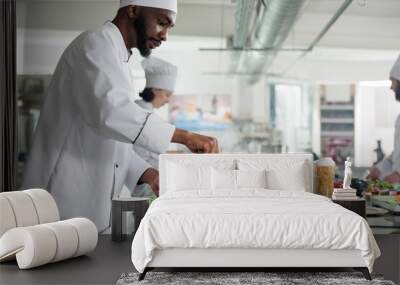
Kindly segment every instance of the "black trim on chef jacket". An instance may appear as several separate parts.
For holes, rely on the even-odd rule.
[[[135,139],[133,140],[132,144],[135,144],[137,140],[141,134],[147,122],[149,117],[152,113],[148,113],[143,124],[143,125]]]

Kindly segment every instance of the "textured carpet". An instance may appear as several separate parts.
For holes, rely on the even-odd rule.
[[[139,273],[134,273],[122,274],[116,285],[134,285],[138,284],[143,285],[150,284],[165,285],[163,284],[178,285],[194,284],[233,285],[259,284],[276,285],[318,284],[331,285],[356,285],[360,284],[377,285],[396,285],[393,282],[384,280],[379,276],[374,276],[372,281],[366,280],[360,272],[322,272],[318,273],[308,272],[280,272],[276,273],[272,272],[217,272],[213,273],[203,272],[177,272],[173,273],[165,272],[148,272],[144,280],[138,281]]]

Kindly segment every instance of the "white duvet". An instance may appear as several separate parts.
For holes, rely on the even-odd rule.
[[[296,191],[282,191],[259,189],[250,189],[230,192],[209,193],[194,191],[175,192],[167,193],[154,201],[141,222],[132,244],[132,261],[136,269],[141,273],[152,258],[155,249],[175,248],[242,248],[305,249],[359,249],[367,267],[372,271],[374,260],[380,255],[380,251],[365,219],[321,196],[309,193]]]

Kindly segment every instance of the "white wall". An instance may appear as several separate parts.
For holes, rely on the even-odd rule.
[[[311,123],[309,119],[312,113],[311,107],[309,104],[309,93],[304,91],[302,85],[293,85],[281,84],[276,86],[275,90],[276,108],[276,126],[282,133],[282,143],[285,148],[286,145],[288,152],[300,152],[311,147],[312,143],[311,138]]]
[[[279,74],[286,70],[285,76],[316,82],[335,83],[353,83],[359,81],[388,80],[389,76],[389,72],[392,66],[399,54],[400,50],[381,50],[359,49],[350,49],[323,47],[318,47],[304,56],[301,60],[297,60],[301,53],[281,53],[274,62],[272,68],[268,72]]]
[[[393,92],[389,90],[390,85],[390,81],[384,82],[364,82],[359,85],[355,103],[355,162],[356,166],[371,166],[376,160],[376,155],[373,150],[377,147],[377,140],[381,140],[383,150],[387,156],[393,151],[394,135],[394,127],[396,118],[400,113],[400,102],[396,102]]]
[[[253,121],[258,122],[266,122],[269,118],[269,109],[268,111],[269,103],[269,99],[268,94],[269,92],[265,78],[260,79],[256,84],[249,86],[250,91],[253,98],[252,100],[252,104],[251,108],[252,112],[252,117]]]
[[[200,51],[199,47],[219,47],[221,44],[221,38],[211,38],[183,36],[171,36],[167,42],[163,43],[161,48],[154,50],[152,54],[162,58],[171,62],[178,66],[178,77],[176,89],[176,94],[187,95],[210,94],[230,94],[233,92],[232,87],[236,81],[236,77],[231,77],[215,75],[214,73],[219,72],[228,62],[226,56],[221,53]],[[135,60],[134,69],[138,71],[143,76],[138,60]]]
[[[72,40],[82,32],[80,31],[54,30],[40,29],[31,29],[27,28],[24,33],[23,62],[19,73],[24,74],[52,74],[54,71],[58,61],[65,49]]]
[[[389,0],[396,3],[395,10],[391,11],[392,15],[388,16],[384,16],[385,12],[384,10],[388,0],[367,0],[369,8],[371,8],[370,4],[374,3],[379,10],[375,15],[359,15],[353,14],[348,10],[342,15],[334,25],[322,39],[319,46],[324,46],[340,48],[348,48],[352,49],[356,48],[375,49],[397,49],[400,45],[400,30],[397,28],[400,24],[399,9],[399,1],[395,0]],[[331,10],[324,13],[306,13],[300,18],[295,27],[293,37],[288,38],[287,44],[293,42],[298,46],[307,46],[314,40],[316,36],[328,22],[337,8],[332,8]],[[320,5],[330,5],[327,2],[335,3],[338,8],[342,1],[328,1],[312,1],[312,4],[320,2]],[[358,1],[353,1],[353,6],[357,4]]]
[[[312,111],[312,124],[311,122],[312,130],[311,145],[313,152],[320,156],[321,152],[321,129],[320,118],[321,114],[320,109],[319,88],[319,85],[310,85],[308,88],[308,92],[313,99]]]

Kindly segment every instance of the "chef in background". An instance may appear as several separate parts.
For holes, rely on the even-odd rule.
[[[177,75],[177,66],[156,57],[150,56],[152,57],[145,58],[142,62],[142,66],[145,72],[146,84],[144,90],[138,94],[142,99],[134,101],[140,106],[147,111],[152,112],[156,109],[160,108],[169,102],[170,98],[174,93]],[[142,158],[150,164],[153,168],[158,169],[159,157],[160,153],[152,151],[138,145],[133,146],[135,152]],[[132,194],[134,196],[151,196],[153,193],[147,184],[144,184],[136,186]]]
[[[368,177],[367,178],[375,180],[380,179],[390,183],[400,183],[400,113],[396,120],[395,127],[394,144],[394,148],[393,152],[382,161],[372,168]],[[395,95],[396,100],[400,103],[400,55],[392,69],[390,73],[391,87]]]

